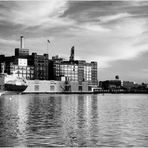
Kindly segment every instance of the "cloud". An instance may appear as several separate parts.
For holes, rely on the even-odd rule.
[[[8,40],[0,38],[0,43],[3,44],[16,44],[19,43],[15,40]]]
[[[108,22],[117,20],[129,17],[132,15],[128,13],[120,13],[113,15],[101,16],[98,18],[101,23],[108,23]]]
[[[128,1],[79,1],[57,0],[52,0],[48,1],[26,1],[0,2],[0,44],[2,49],[8,48],[8,51],[12,51],[16,46],[19,47],[18,42],[20,35],[24,35],[25,39],[25,47],[30,49],[30,52],[37,52],[40,54],[46,53],[47,46],[46,42],[49,38],[51,42],[49,50],[50,57],[57,54],[61,54],[67,56],[68,60],[71,46],[75,45],[76,53],[76,57],[80,59],[84,59],[88,61],[98,61],[99,68],[112,70],[118,70],[115,66],[114,62],[118,62],[122,64],[121,60],[126,61],[130,61],[136,58],[141,58],[141,54],[148,51],[148,46],[147,42],[148,38],[147,30],[148,32],[147,6],[148,8],[147,2],[142,2],[138,1],[134,2]]]
[[[107,66],[111,66],[108,62],[120,60],[122,59],[125,60],[137,57],[140,53],[148,50],[147,45],[147,44],[143,45],[142,43],[142,42],[148,40],[147,39],[146,37],[141,43],[141,38],[143,38],[143,34],[147,29],[147,23],[145,19],[127,18],[129,19],[125,18],[121,20],[123,21],[115,22],[110,25],[103,25],[92,23],[84,23],[80,25],[77,29],[78,30],[70,33],[75,34],[75,38],[77,38],[80,40],[76,41],[77,44],[80,49],[79,55],[84,56],[85,54],[87,55],[85,56],[90,55],[88,59],[90,60],[92,57],[99,62],[101,58],[101,60],[103,64],[102,67]]]
[[[7,4],[3,2],[2,5],[7,5],[9,11],[7,12],[6,11],[6,9],[2,10],[1,13],[2,13],[6,12],[5,17],[2,16],[0,19],[4,21],[9,21],[14,23],[24,25],[25,27],[43,25],[47,23],[49,23],[48,24],[53,21],[54,22],[57,18],[58,20],[58,16],[62,14],[66,8],[66,4],[67,0],[52,0],[48,1],[42,1],[44,2],[39,1],[35,1],[27,2],[23,1],[7,2]],[[14,4],[11,6],[12,2]],[[9,13],[10,10],[11,13]],[[6,19],[7,17],[7,20]]]
[[[101,32],[109,32],[110,30],[110,29],[100,26],[102,25],[94,24],[87,23],[82,26],[84,30],[85,29],[90,31]]]
[[[148,75],[148,68],[145,68],[141,69],[141,72],[147,73]]]
[[[119,36],[124,37],[131,37],[135,38],[135,37],[143,34],[147,29],[146,24],[147,26],[147,20],[140,18],[142,19],[133,18],[130,18],[123,20],[119,22],[116,24],[114,24],[114,28],[117,32]]]

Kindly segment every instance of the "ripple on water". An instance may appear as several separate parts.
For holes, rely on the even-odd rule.
[[[57,147],[60,146],[73,146],[77,147],[81,146],[85,147],[86,146],[90,147],[101,146],[107,146],[127,147],[131,146],[144,147],[148,147],[148,95],[120,94],[90,95],[48,95],[50,94],[42,95],[29,95],[14,95],[11,100],[8,96],[2,96],[0,99],[0,146],[23,146],[42,146],[40,147],[53,146]]]

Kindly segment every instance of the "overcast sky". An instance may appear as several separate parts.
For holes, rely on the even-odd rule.
[[[70,50],[73,45],[75,46],[75,59],[82,59],[88,61],[98,61],[98,76],[99,80],[114,79],[114,75],[119,75],[121,80],[129,80],[137,82],[148,82],[148,1],[81,1],[55,0],[43,1],[0,1],[0,54],[10,55],[14,55],[14,48],[20,47],[19,38],[22,34],[25,38],[25,48],[30,48],[30,54],[35,51],[39,54],[44,54],[47,50],[47,40],[50,40],[48,52],[50,58],[54,55],[59,55],[67,59],[69,59]]]

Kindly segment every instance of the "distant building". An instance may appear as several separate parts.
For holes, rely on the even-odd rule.
[[[128,90],[130,90],[135,87],[137,87],[137,83],[136,85],[135,82],[127,81],[122,81],[122,87]]]
[[[120,89],[121,87],[121,80],[107,80],[105,81],[100,81],[99,84],[100,87],[105,90],[109,90]]]
[[[92,61],[91,64],[91,79],[92,85],[98,85],[98,71],[97,62]]]

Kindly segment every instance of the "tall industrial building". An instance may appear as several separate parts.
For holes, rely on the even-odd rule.
[[[48,54],[41,55],[37,55],[37,53],[32,53],[32,55],[29,55],[29,49],[24,48],[24,38],[22,35],[20,38],[20,48],[16,48],[15,51],[15,56],[5,57],[4,55],[0,55],[0,63],[4,63],[5,67],[5,73],[11,74],[15,73],[16,74],[20,77],[23,77],[27,79],[34,80],[32,79],[47,80],[48,78]],[[0,68],[1,70],[1,66]]]
[[[20,48],[16,48],[15,51],[15,56],[14,56],[5,57],[5,55],[0,55],[0,63],[3,63],[4,65],[4,70],[5,68],[4,72],[8,74],[12,74],[14,73],[20,77],[23,77],[27,79],[33,79],[34,77],[34,66],[28,64],[29,49],[25,49],[24,46],[24,38],[22,35],[20,38]]]
[[[61,77],[65,77],[70,81],[78,81],[80,83],[85,82],[83,81],[88,82],[89,85],[98,85],[97,72],[97,62],[94,62],[88,63],[84,60],[74,60],[74,45],[71,49],[71,53],[70,56],[69,61],[65,61],[64,59],[57,57],[59,56],[52,57],[53,65],[52,63],[53,69],[53,73],[55,81],[56,80],[60,80],[63,78]],[[52,69],[52,67],[49,68]]]
[[[91,62],[89,63],[84,60],[75,60],[75,50],[74,45],[71,49],[69,60],[64,60],[64,59],[57,56],[52,57],[52,59],[48,60],[48,54],[38,55],[37,53],[33,53],[29,56],[29,49],[26,49],[24,45],[24,38],[22,35],[20,38],[20,48],[16,48],[15,50],[15,54],[14,56],[6,57],[4,55],[0,55],[0,70],[2,69],[1,67],[1,63],[3,63],[5,68],[5,73],[11,74],[16,73],[19,77],[23,77],[27,79],[34,80],[36,79],[41,80],[64,80],[71,82],[78,82],[80,86],[83,82],[87,82],[89,86],[94,86],[98,85],[97,72],[97,62]]]
[[[48,68],[49,70],[48,61],[48,54],[41,55],[37,55],[37,53],[32,53],[32,55],[28,56],[28,61],[30,66],[31,64],[34,68],[34,79],[44,80],[48,80]]]

